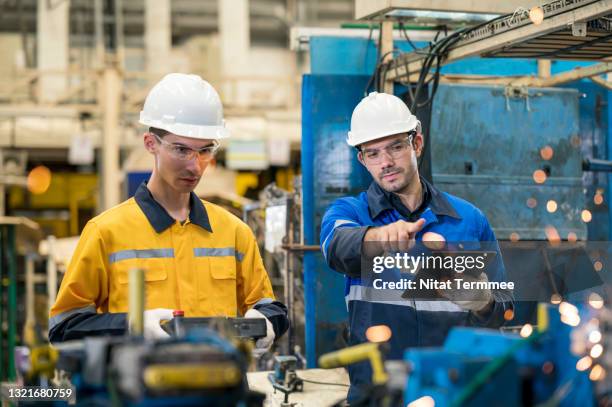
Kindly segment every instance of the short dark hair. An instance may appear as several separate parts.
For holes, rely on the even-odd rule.
[[[162,129],[153,127],[149,127],[149,132],[154,134],[161,138],[171,133],[167,131]]]

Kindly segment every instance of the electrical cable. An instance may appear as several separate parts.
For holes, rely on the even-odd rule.
[[[385,58],[390,54],[394,52],[399,52],[395,49],[388,52],[381,56],[377,63],[373,73],[368,81],[368,82],[364,91],[364,96],[368,96],[367,95],[372,84],[374,81],[374,90],[379,91],[381,87],[380,84],[381,83],[378,77],[381,69],[382,63],[381,61]]]
[[[410,97],[410,109],[413,113],[418,109],[427,108],[432,104],[439,86],[441,68],[450,48],[464,38],[471,32],[490,25],[500,20],[508,18],[511,14],[499,16],[489,21],[484,22],[471,27],[465,27],[448,34],[448,27],[444,25],[439,27],[434,39],[425,50],[419,50],[411,40],[405,29],[403,21],[399,21],[400,32],[412,48],[414,54],[424,56],[418,78],[413,88],[408,76],[407,86]],[[382,88],[386,80],[388,72],[391,68],[393,61],[383,62],[387,54],[380,56],[380,46],[382,38],[382,28],[379,33],[377,64],[372,75],[369,80],[364,92],[366,96],[373,82],[376,91]],[[423,102],[419,102],[419,98],[426,87],[430,89],[428,97]],[[424,144],[418,166],[421,170],[426,148]],[[408,63],[407,59],[404,65],[408,74]],[[445,36],[440,38],[443,31]]]
[[[327,385],[331,385],[345,387],[349,387],[351,386],[341,383],[321,382],[318,381],[308,380],[298,376],[298,378],[304,382],[310,383],[312,384]]]
[[[411,110],[417,107],[426,107],[432,102],[438,87],[441,66],[448,53],[450,47],[462,39],[469,33],[500,20],[507,18],[510,14],[496,17],[495,19],[470,27],[466,27],[456,31],[438,40],[442,30],[439,30],[435,37],[433,42],[427,47],[427,52],[423,62],[418,81],[413,94]],[[424,86],[433,82],[432,90],[430,96],[425,102],[419,103],[417,101]],[[433,77],[428,79],[433,65],[435,60],[435,73]],[[438,28],[443,29],[445,34],[449,34],[445,25]],[[414,52],[417,54],[423,54],[423,52]],[[407,34],[402,30],[406,39]],[[403,28],[403,21],[400,26]]]
[[[375,67],[374,74],[375,75],[374,82],[376,85],[376,90],[378,91],[380,64],[381,63],[383,59],[381,58],[382,48],[382,24],[380,24],[379,27],[378,43],[377,52],[377,66]]]
[[[364,54],[363,63],[364,69],[367,65],[367,60],[370,42],[371,41],[374,27],[373,23],[369,25],[369,30],[368,37],[366,41]]]
[[[410,106],[410,111],[415,112],[417,108],[427,108],[432,103],[438,88],[440,79],[440,72],[444,58],[446,57],[449,48],[463,38],[466,29],[459,30],[448,36],[447,26],[441,26],[433,41],[427,48],[427,52],[415,51],[416,54],[425,55],[416,85],[413,91],[413,87],[409,82],[407,86],[411,101]],[[419,102],[419,98],[425,87],[431,86],[428,98],[424,102]],[[424,144],[421,156],[418,163],[419,170],[421,171],[424,160],[426,149]],[[405,31],[402,22],[400,25],[400,30],[404,36],[409,42],[413,48],[416,48]],[[389,62],[385,69],[383,77],[386,80],[386,74],[392,62]],[[443,29],[445,37],[440,38]],[[432,68],[434,71],[433,75],[431,75]],[[406,60],[406,68],[408,63]]]
[[[412,41],[409,37],[403,23],[404,22],[400,20],[399,23],[399,28],[401,33],[407,41],[413,50],[414,52],[419,53],[419,50]]]

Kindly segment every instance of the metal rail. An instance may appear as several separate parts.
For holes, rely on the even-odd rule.
[[[557,0],[542,6],[545,18],[540,25],[532,24],[525,12],[506,16],[465,32],[457,43],[449,47],[446,57],[441,63],[446,64],[469,57],[482,55],[500,49],[505,48],[564,29],[577,22],[586,22],[612,13],[612,0]],[[428,49],[427,48],[401,55],[391,61],[385,79],[404,82],[411,82],[417,79],[423,65]]]

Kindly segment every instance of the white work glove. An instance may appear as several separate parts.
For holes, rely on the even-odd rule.
[[[451,301],[465,310],[477,312],[482,310],[488,306],[492,298],[490,289],[476,290],[470,290],[453,288],[450,290],[438,290],[438,293],[443,297]],[[442,235],[432,232],[426,232],[422,238],[424,245],[433,250],[442,250],[445,246],[446,240]],[[465,282],[480,281],[487,282],[488,278],[486,274],[482,273],[477,277],[466,274],[459,273],[455,273],[455,278],[461,278]],[[456,282],[454,280],[450,282],[455,287]]]
[[[171,336],[162,329],[160,324],[162,320],[168,320],[168,321],[173,319],[173,310],[169,309],[157,308],[159,309],[146,310],[144,313],[144,337],[147,339],[161,339],[168,338]],[[131,323],[130,326],[131,329]]]
[[[458,305],[465,310],[476,312],[483,310],[489,305],[492,299],[492,294],[490,289],[472,289],[454,288],[449,290],[438,290],[438,293],[443,297]],[[481,273],[478,277],[465,274],[456,273],[454,278],[459,278],[463,280],[462,282],[474,282],[478,281],[485,282],[489,281],[487,276],[485,273]],[[452,281],[453,287],[456,287],[456,282]]]
[[[255,344],[255,349],[253,350],[253,354],[255,358],[259,358],[268,351],[271,347],[275,338],[275,335],[272,323],[260,312],[254,309],[249,309],[244,316],[246,318],[261,318],[265,319],[266,323],[266,336],[257,340]]]

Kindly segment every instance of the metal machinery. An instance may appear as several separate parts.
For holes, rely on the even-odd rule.
[[[609,62],[588,66],[569,61],[582,54],[581,59],[596,60],[609,53],[609,19],[612,9],[610,1],[554,1],[540,5],[544,16],[540,26],[532,23],[525,8],[480,24],[474,30],[469,27],[456,30],[453,42],[446,43],[444,52],[422,42],[411,42],[401,24],[398,31],[404,40],[389,42],[393,22],[407,24],[397,9],[401,6],[426,9],[428,5],[415,6],[415,2],[360,2],[378,10],[358,16],[382,23],[382,29],[370,37],[378,38],[382,48],[378,54],[370,40],[326,37],[310,38],[311,74],[304,76],[302,98],[302,144],[304,243],[310,245],[318,244],[320,221],[325,210],[334,199],[363,191],[371,180],[345,141],[352,110],[367,91],[378,83],[380,90],[388,90],[395,80],[394,92],[413,106],[413,99],[431,99],[430,108],[416,113],[424,122],[426,149],[421,172],[441,188],[472,201],[482,208],[500,240],[525,239],[548,240],[552,231],[562,239],[609,240],[609,206],[599,198],[608,195],[608,177],[605,173],[583,172],[582,161],[586,159],[609,159],[610,143],[609,118],[612,111],[606,86],[596,75],[610,71]],[[320,253],[307,253],[304,258],[307,358],[309,366],[315,366],[317,357],[326,352],[343,347],[341,332],[346,319],[342,277],[327,268]],[[510,47],[529,48],[536,51],[518,56],[527,58],[560,58],[551,65],[534,59],[510,59]],[[530,303],[528,312],[517,312],[515,323],[533,321],[535,309]],[[422,69],[428,55],[437,56],[427,72]],[[587,23],[586,34],[572,30],[572,25],[578,28]],[[536,182],[534,176],[542,173],[546,182]],[[438,63],[440,67],[438,83],[433,81]],[[421,95],[414,95],[420,80],[421,84]],[[391,43],[396,51],[386,55]],[[554,56],[541,47],[557,52]]]
[[[288,332],[280,343],[280,354],[297,356],[299,366],[305,366],[302,350],[304,346],[303,338],[304,326],[304,310],[302,306],[304,302],[304,292],[301,268],[303,254],[314,251],[318,251],[318,245],[304,245],[301,206],[301,177],[295,177],[292,193],[279,188],[274,184],[269,185],[261,192],[259,202],[244,207],[244,220],[254,232],[258,242],[266,268],[276,291],[281,291],[284,297],[283,301],[287,305],[291,324]],[[260,361],[266,369],[272,369],[277,362],[271,358],[267,361]]]
[[[241,404],[247,406],[261,405],[265,395],[249,393],[246,377],[250,349],[246,342],[234,342],[209,329],[202,328],[192,331],[183,337],[165,341],[151,342],[138,337],[112,337],[90,338],[79,341],[69,342],[53,347],[43,345],[30,349],[19,347],[17,368],[20,374],[18,387],[25,385],[41,385],[51,388],[73,389],[75,399],[81,405],[130,405],[134,406],[157,405],[183,405],[233,406]],[[6,384],[2,388],[5,398],[7,390],[16,385]],[[53,373],[56,368],[61,377],[53,379]]]
[[[598,75],[611,71],[611,63],[601,59],[611,57],[609,17],[612,13],[612,1],[554,1],[536,4],[544,16],[540,24],[531,23],[528,11],[511,2],[511,10],[498,10],[494,13],[508,13],[473,27],[461,28],[428,44],[411,42],[402,25],[415,21],[402,17],[401,8],[447,11],[432,7],[451,2],[387,1],[378,2],[356,1],[357,6],[371,9],[361,15],[376,31],[367,39],[314,37],[309,40],[312,73],[304,76],[302,98],[302,143],[304,244],[317,245],[321,218],[332,200],[364,191],[372,180],[345,141],[353,108],[369,90],[393,92],[404,99],[424,123],[426,150],[421,172],[442,189],[475,203],[487,216],[500,241],[610,240],[610,206],[600,198],[609,196],[609,176],[609,165],[597,166],[597,160],[609,160],[612,143],[609,119],[612,115],[608,89],[612,86]],[[518,335],[456,328],[441,349],[408,350],[404,367],[411,366],[408,379],[381,392],[384,399],[394,388],[402,394],[403,404],[434,405],[483,405],[481,397],[509,405],[534,404],[564,400],[565,405],[574,405],[576,393],[593,401],[594,386],[609,391],[609,382],[593,384],[588,380],[603,380],[609,359],[583,359],[567,350],[582,328],[561,322],[555,306],[547,312],[549,328],[524,342]],[[306,253],[304,260],[307,364],[313,367],[321,354],[344,347],[340,333],[346,320],[343,277],[328,269],[320,253]],[[586,307],[580,309],[580,321],[598,320],[603,348],[609,347],[609,312]],[[531,326],[539,316],[535,302],[520,301],[509,325]],[[594,269],[609,288],[609,273],[600,273],[602,267],[588,263],[588,269],[576,268],[578,275],[588,275]],[[394,22],[404,40],[390,41]],[[420,98],[429,99],[430,109],[418,110]],[[602,62],[588,66],[570,61],[575,59]],[[387,366],[390,378],[399,375],[392,363]],[[491,2],[462,2],[467,8]],[[609,292],[603,291],[601,305],[609,302]],[[379,52],[370,39],[379,37]],[[504,394],[512,388],[519,397]],[[483,13],[485,9],[458,11]],[[506,267],[521,267],[516,261]],[[495,388],[494,399],[486,397]],[[538,60],[531,58],[550,58],[556,61]]]
[[[488,400],[497,400],[497,405],[504,406],[552,404],[562,406],[573,406],[579,403],[585,406],[596,405],[593,395],[594,385],[582,363],[586,363],[586,359],[579,363],[584,356],[593,364],[603,363],[596,371],[609,368],[604,359],[594,360],[587,356],[589,349],[578,349],[588,341],[589,332],[602,332],[604,339],[608,329],[609,319],[608,311],[600,312],[592,308],[584,307],[580,311],[568,303],[563,303],[559,307],[540,305],[538,326],[530,333],[527,329],[519,334],[507,334],[461,328],[451,331],[442,349],[412,350],[405,353],[405,361],[409,364],[410,380],[406,382],[405,401],[411,402],[427,395],[436,399],[438,406],[480,406]],[[564,322],[569,315],[578,316],[583,325],[573,327]]]
[[[250,394],[246,382],[246,372],[248,361],[248,348],[235,344],[211,330],[203,328],[178,339],[153,343],[139,339],[117,338],[87,338],[72,351],[69,345],[60,347],[60,354],[56,367],[66,372],[76,389],[76,398],[79,403],[102,402],[117,404],[120,400],[123,405],[192,405],[233,406],[242,402],[246,405],[260,405],[264,397]]]
[[[612,315],[609,309],[602,308],[603,302],[599,299],[578,307],[565,302],[555,306],[541,304],[538,313],[538,326],[524,326],[520,334],[478,329],[454,328],[449,334],[443,347],[407,350],[403,361],[386,362],[384,369],[381,354],[384,350],[384,344],[371,343],[359,345],[322,356],[319,360],[320,366],[329,368],[370,359],[373,369],[373,383],[365,398],[355,403],[356,406],[457,406],[472,406],[493,405],[500,406],[537,405],[574,406],[578,405],[595,406],[595,381],[604,376],[612,361],[611,355],[601,353],[601,348],[610,346]],[[610,402],[609,394],[600,399],[603,405]]]
[[[18,280],[19,257],[25,258],[26,271],[25,275],[26,285],[25,295],[26,315],[24,327],[24,340],[31,339],[28,328],[33,328],[34,322],[34,282],[33,257],[37,251],[36,245],[41,233],[38,225],[29,219],[20,217],[8,217],[0,216],[0,380],[14,380],[15,365],[14,350],[20,335],[18,316],[20,310],[18,306],[19,287]]]
[[[177,406],[261,406],[265,397],[263,394],[249,391],[246,376],[252,345],[246,337],[252,335],[256,337],[265,335],[265,321],[243,321],[224,319],[191,320],[179,318],[171,324],[181,332],[171,331],[175,334],[170,339],[153,341],[144,339],[142,335],[144,323],[144,270],[131,270],[130,275],[130,309],[129,316],[131,335],[122,337],[93,337],[52,346],[40,343],[18,348],[16,368],[18,381],[2,385],[2,394],[4,398],[11,389],[26,385],[34,385],[52,388],[72,389],[78,405]]]
[[[572,89],[532,89],[528,95],[520,97],[508,96],[500,87],[467,85],[441,85],[431,112],[429,163],[432,181],[441,189],[476,203],[488,217],[499,239],[508,241],[515,236],[524,240],[547,240],[548,228],[552,228],[564,239],[573,234],[578,239],[587,239],[587,225],[580,219],[583,209],[602,210],[585,203],[582,164],[583,155],[579,139],[580,92]],[[358,76],[345,78],[312,75],[304,79],[304,97],[305,115],[308,121],[304,136],[304,208],[305,220],[305,234],[315,243],[318,239],[320,220],[325,210],[334,199],[349,195],[356,195],[368,187],[370,178],[345,142],[348,125],[346,119],[361,96],[368,77]],[[312,338],[316,356],[343,345],[338,334],[344,321],[343,277],[327,269],[321,256],[312,254],[305,258],[306,316],[313,316],[312,332],[307,322],[307,341]],[[547,145],[555,152],[553,160],[543,160],[539,151]],[[539,170],[547,174],[546,184],[534,183],[533,174]],[[551,200],[559,203],[555,212],[549,212],[546,204]],[[325,313],[310,312],[309,304],[318,310],[325,309]],[[534,318],[532,305],[526,318]],[[308,190],[306,181],[316,180]],[[306,162],[314,162],[314,167],[307,167]],[[588,184],[589,191],[598,188]],[[597,214],[606,219],[606,212]]]
[[[184,318],[184,311],[174,311],[172,320],[168,323],[162,324],[162,328],[173,337],[182,337],[190,333],[191,331],[203,328],[210,328],[227,336],[244,339],[259,339],[266,336],[266,324],[264,320],[260,319],[233,318],[225,317]]]
[[[299,378],[296,371],[297,367],[297,358],[294,356],[276,356],[275,359],[274,372],[268,374],[268,378],[275,391],[278,390],[284,394],[284,398],[282,406],[292,407],[296,404],[289,403],[289,395],[294,392],[299,392],[303,391],[303,380]]]
[[[463,85],[441,85],[432,111],[431,130],[431,165],[433,182],[443,190],[476,203],[492,221],[498,239],[509,240],[513,232],[522,240],[546,239],[544,225],[553,225],[564,239],[572,232],[579,239],[587,239],[587,228],[579,216],[584,207],[580,143],[576,140],[579,133],[579,91],[572,89],[532,89],[520,96],[506,95],[503,89],[489,86]],[[534,183],[533,174],[539,170],[547,175],[545,183]],[[539,151],[548,146],[554,152],[551,160],[543,159]],[[551,213],[545,209],[548,199],[559,203],[557,211]],[[535,208],[530,208],[527,202],[531,199],[537,201]]]
[[[7,376],[8,372],[14,372],[14,358],[13,354],[16,342],[17,328],[17,284],[16,279],[17,260],[15,230],[15,225],[11,223],[1,226],[0,233],[0,263],[1,277],[3,281],[7,281],[8,284],[1,283],[0,301],[2,306],[0,309],[0,325],[4,326],[4,321],[7,320],[7,326],[6,333],[2,326],[0,333],[0,367],[2,371],[2,379],[12,379],[13,377]]]

